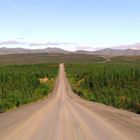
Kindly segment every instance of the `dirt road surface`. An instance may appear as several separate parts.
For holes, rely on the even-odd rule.
[[[53,93],[46,99],[42,101],[28,105],[23,106],[20,108],[1,114],[0,115],[0,140],[140,140],[140,115],[122,110],[115,109],[101,104],[85,101],[73,93],[66,78],[65,74],[64,65],[60,64],[58,77],[56,83]]]

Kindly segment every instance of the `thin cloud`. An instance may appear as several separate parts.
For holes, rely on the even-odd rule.
[[[47,42],[45,43],[29,43],[29,46],[62,46],[73,45],[77,45],[73,43],[57,42]]]
[[[9,40],[10,41],[6,41],[0,42],[0,46],[5,45],[12,45],[25,44],[24,42],[15,41]]]
[[[129,45],[131,44],[127,45],[123,45],[112,47],[114,49],[129,49],[140,50],[140,43],[135,43],[137,44],[133,44]]]
[[[25,41],[21,41],[11,40],[6,40],[8,41],[4,41],[0,42],[0,46],[5,45],[21,45],[36,46],[63,46],[61,45],[65,46],[72,45],[76,45],[78,44],[63,42],[48,42],[42,43],[32,42],[28,41],[30,42]]]
[[[78,45],[80,46],[76,46],[75,49],[78,50],[90,50],[91,49],[92,51],[93,47],[89,46],[84,46]]]
[[[42,43],[29,43],[29,46],[46,46],[46,44]]]
[[[109,48],[116,49],[129,49],[140,50],[140,43],[133,44],[123,45],[116,46],[108,47],[110,46],[103,47],[91,46],[78,44],[74,43],[64,42],[37,42],[33,41],[21,40],[8,40],[6,41],[1,41],[0,43],[0,47],[5,47],[5,46],[10,48],[15,47],[28,48],[28,49],[32,48],[36,49],[40,48],[53,47],[65,49],[70,50],[82,50],[93,51],[101,49]]]

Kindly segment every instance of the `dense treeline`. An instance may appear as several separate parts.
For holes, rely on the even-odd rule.
[[[0,112],[3,112],[11,108],[14,108],[23,104],[29,103],[30,102],[35,101],[46,95],[52,90],[54,79],[57,74],[57,69],[58,69],[56,65],[38,64],[34,65],[21,65],[1,66],[0,69]],[[39,79],[46,77],[48,78],[48,81],[45,83],[41,83]]]
[[[88,100],[103,103],[107,105],[110,105],[117,108],[121,108],[132,111],[138,113],[140,113],[140,65],[132,64],[126,64],[122,63],[123,64],[84,64],[86,65],[82,64],[77,65],[75,64],[67,65],[67,66],[66,70],[68,74],[67,75],[70,80],[73,89],[75,93],[76,93],[80,96]]]

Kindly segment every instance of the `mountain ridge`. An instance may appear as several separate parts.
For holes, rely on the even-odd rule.
[[[18,47],[16,48],[11,48],[4,47],[0,48],[0,55],[16,54],[25,54],[40,53],[60,53],[67,54],[72,53],[81,54],[96,55],[112,56],[132,56],[132,55],[136,56],[140,55],[140,48],[139,50],[129,49],[117,49],[107,48],[95,51],[91,51],[79,50],[72,52],[59,48],[56,47],[52,48],[49,47],[44,49],[26,49]]]

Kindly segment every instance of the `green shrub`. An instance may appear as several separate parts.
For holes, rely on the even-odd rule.
[[[17,65],[1,66],[0,73],[0,112],[3,112],[11,108],[13,108],[17,107],[26,103],[32,102],[37,100],[44,96],[45,96],[52,90],[55,77],[56,77],[58,68],[57,69],[57,65],[37,64],[33,65]],[[39,80],[39,78],[44,78],[42,77],[46,77],[49,79],[54,79],[52,80],[50,80],[45,84],[41,84]],[[51,81],[51,85],[50,82],[50,81]]]
[[[98,102],[113,106],[113,107],[126,109],[137,113],[140,113],[140,68],[139,64],[132,64],[131,62],[131,65],[126,63],[121,64],[117,63],[115,64],[111,63],[113,64],[75,64],[67,65],[66,68],[67,76],[70,80],[70,82],[75,93],[87,100]]]

